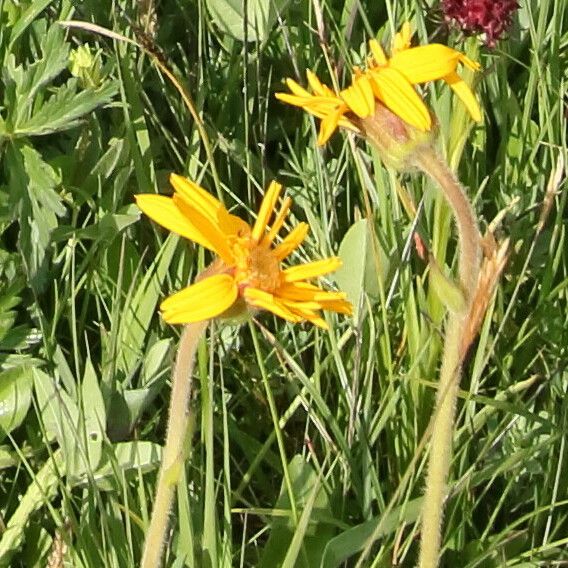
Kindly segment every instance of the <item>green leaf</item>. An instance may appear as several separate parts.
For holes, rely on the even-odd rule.
[[[6,123],[8,132],[13,133],[14,125],[24,122],[30,117],[38,94],[48,83],[66,68],[68,61],[69,49],[67,44],[64,40],[64,31],[56,24],[46,29],[45,21],[35,22],[34,28],[41,42],[40,47],[41,57],[33,63],[26,66],[21,65],[17,66],[15,57],[12,53],[6,58],[2,72],[2,78],[6,88],[4,95],[4,103],[8,111]]]
[[[34,387],[40,415],[47,434],[49,438],[55,438],[62,450],[67,471],[74,469],[78,453],[83,449],[79,429],[79,409],[75,403],[63,389],[57,387],[52,378],[40,369],[33,368]]]
[[[378,538],[395,531],[405,524],[410,524],[416,522],[420,514],[423,498],[419,498],[391,511],[386,518],[378,517],[346,530],[328,542],[319,568],[335,568],[343,563],[352,555],[363,550],[373,536]],[[382,525],[381,529],[376,535],[375,532],[380,523]]]
[[[292,563],[299,568],[306,568],[319,565],[325,546],[334,533],[334,529],[331,523],[332,517],[327,495],[311,465],[307,463],[301,455],[295,455],[288,467],[297,508],[303,511],[302,516],[296,531],[291,522],[291,515],[276,516],[272,519],[270,536],[264,548],[259,567],[264,568],[283,565],[283,562]],[[290,503],[285,484],[283,482],[279,496],[274,508],[290,513]]]
[[[31,117],[24,121],[20,121],[14,125],[13,136],[16,137],[27,136],[25,137],[44,135],[73,128],[79,124],[82,117],[102,105],[109,103],[118,90],[118,85],[114,82],[108,82],[97,90],[89,89],[77,93],[78,79],[72,78],[64,85],[56,89],[54,94],[50,97],[46,101]]]
[[[8,185],[14,218],[18,218],[20,230],[19,246],[28,277],[33,287],[39,292],[45,282],[46,272],[46,251],[51,239],[51,232],[58,225],[57,217],[66,213],[59,196],[55,190],[58,180],[55,171],[46,163],[35,149],[26,144],[14,143],[7,146],[6,159],[6,167],[8,175]]]
[[[92,365],[90,358],[87,358],[81,390],[82,396],[84,424],[87,454],[90,468],[95,469],[100,462],[102,454],[102,446],[106,425],[106,417],[105,404],[96,373]]]
[[[16,428],[22,423],[26,416],[30,407],[33,381],[31,370],[29,367],[21,367],[4,371],[0,373],[0,441],[7,434]]]
[[[117,214],[107,213],[102,216],[99,221],[83,229],[76,230],[72,227],[66,226],[59,227],[53,234],[53,240],[57,242],[66,240],[72,236],[79,240],[83,239],[109,243],[120,233],[125,229],[139,220],[140,216],[139,208],[132,204],[125,208],[126,213]]]
[[[98,487],[103,490],[109,490],[114,488],[112,483],[113,479],[122,480],[123,474],[144,472],[153,470],[157,468],[161,462],[162,456],[162,448],[160,445],[146,441],[133,441],[118,443],[109,447],[108,451],[106,451],[101,464],[97,470],[93,473],[93,477]]]
[[[450,277],[446,276],[432,255],[429,259],[430,277],[430,284],[441,302],[450,310],[456,313],[462,313],[466,307],[466,300],[460,287]]]
[[[142,280],[129,303],[125,306],[123,316],[121,320],[118,364],[120,369],[128,376],[140,361],[146,336],[151,319],[155,315],[157,303],[162,293],[162,286],[165,280],[169,266],[172,261],[178,242],[178,237],[172,234],[167,238],[157,256]]]
[[[11,30],[8,51],[12,51],[14,44],[40,13],[51,4],[53,0],[35,0],[27,7],[25,11],[18,19]]]
[[[375,300],[379,295],[379,281],[383,282],[388,271],[388,259],[379,242],[375,241],[374,247],[372,233],[367,219],[361,219],[352,225],[345,235],[339,248],[339,255],[343,263],[342,267],[335,273],[334,277],[340,289],[347,294],[354,307],[354,318],[358,318],[364,294]]]
[[[164,339],[156,342],[149,348],[144,360],[142,372],[141,384],[147,385],[153,382],[156,378],[156,376],[163,367],[164,361],[169,351],[171,344],[171,339]]]
[[[6,523],[0,539],[0,567],[6,567],[15,565],[10,560],[15,551],[20,547],[26,536],[30,521],[33,514],[46,504],[50,503],[57,496],[57,490],[61,483],[61,475],[63,466],[61,453],[57,450],[34,476],[25,493],[18,501],[17,506]]]
[[[267,38],[279,15],[287,4],[289,0],[249,0],[247,4],[247,11],[245,15],[243,0],[208,0],[207,5],[213,22],[222,32],[230,35],[240,41],[245,41],[245,20],[246,22],[246,38],[249,42],[256,41],[262,42]]]

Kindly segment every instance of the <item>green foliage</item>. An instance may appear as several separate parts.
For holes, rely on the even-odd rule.
[[[288,225],[308,220],[311,233],[292,263],[339,253],[345,266],[326,283],[346,290],[359,309],[354,319],[329,315],[330,333],[276,320],[263,313],[256,316],[257,346],[247,327],[212,329],[201,349],[193,399],[189,459],[179,486],[165,566],[205,566],[212,558],[221,566],[414,566],[416,559],[425,457],[422,441],[431,414],[446,305],[460,301],[451,279],[456,247],[451,217],[434,186],[418,175],[394,175],[364,141],[338,132],[322,150],[316,147],[318,121],[274,99],[288,76],[305,85],[305,71],[312,68],[329,84],[347,85],[354,64],[364,64],[367,40],[373,34],[386,45],[401,22],[409,17],[421,43],[433,37],[479,59],[484,71],[475,77],[485,122],[474,128],[447,86],[427,86],[423,92],[439,123],[439,145],[473,198],[484,230],[496,217],[496,239],[511,238],[510,257],[464,371],[443,540],[445,566],[552,565],[566,560],[568,486],[566,436],[568,431],[566,185],[565,73],[568,32],[562,2],[524,1],[507,38],[493,51],[438,25],[438,14],[419,2],[228,2],[85,2],[0,0],[0,557],[0,566],[43,567],[63,542],[66,564],[78,567],[133,567],[139,564],[165,433],[170,371],[179,330],[163,325],[157,312],[162,298],[188,284],[211,257],[142,217],[133,202],[134,193],[169,193],[168,172],[185,173],[211,191],[217,190],[200,136],[177,92],[146,55],[132,45],[60,26],[58,20],[75,19],[96,23],[133,38],[134,24],[145,30],[191,94],[211,140],[221,196],[230,209],[250,220],[270,179],[282,181],[294,202]],[[273,393],[282,445],[280,449],[264,386],[263,373]],[[415,244],[431,253],[437,264],[427,265]]]

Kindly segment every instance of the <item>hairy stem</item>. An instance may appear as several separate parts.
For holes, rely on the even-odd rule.
[[[428,472],[422,515],[421,546],[419,566],[423,568],[436,568],[439,562],[441,543],[441,532],[444,503],[447,493],[447,481],[451,460],[456,403],[461,374],[461,367],[464,354],[461,350],[462,338],[479,276],[481,257],[480,236],[473,209],[460,183],[444,161],[430,148],[423,148],[415,158],[415,165],[436,181],[442,190],[447,201],[452,209],[459,235],[459,275],[461,287],[465,298],[465,309],[458,313],[450,312],[446,326],[444,349],[434,414]]]
[[[414,164],[439,184],[445,198],[452,209],[459,235],[459,274],[460,282],[468,304],[471,302],[476,287],[479,274],[481,259],[481,238],[473,208],[463,188],[455,175],[440,157],[435,150],[429,147],[424,147],[418,152],[415,158]]]
[[[172,377],[172,384],[166,441],[160,469],[153,511],[145,541],[144,550],[141,564],[141,568],[157,568],[161,566],[163,552],[174,493],[185,458],[184,450],[190,417],[188,405],[192,390],[192,377],[196,351],[200,339],[208,324],[208,320],[189,324],[185,326],[181,336]]]

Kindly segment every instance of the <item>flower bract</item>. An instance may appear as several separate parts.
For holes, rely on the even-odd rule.
[[[282,189],[280,184],[272,182],[266,192],[253,226],[231,213],[216,199],[197,184],[179,175],[172,174],[169,179],[175,191],[172,197],[153,194],[136,195],[137,206],[148,216],[163,227],[212,251],[218,257],[197,282],[163,300],[161,307],[164,320],[173,324],[182,324],[214,318],[238,311],[241,306],[255,310],[267,310],[288,321],[299,322],[306,320],[322,328],[328,327],[321,315],[321,309],[350,315],[353,309],[343,292],[324,291],[311,281],[316,278],[335,271],[341,264],[340,258],[332,257],[287,268],[281,266],[282,261],[298,248],[308,233],[308,224],[300,223],[276,244],[276,239],[284,224],[292,203],[290,198],[285,198],[277,214],[275,208]]]

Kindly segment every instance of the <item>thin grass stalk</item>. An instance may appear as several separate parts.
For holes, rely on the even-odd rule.
[[[473,209],[462,186],[447,165],[432,148],[425,148],[415,157],[415,165],[437,182],[453,212],[459,235],[459,276],[461,288],[465,301],[465,309],[459,312],[450,312],[446,326],[444,348],[432,428],[432,432],[427,481],[422,514],[421,544],[419,564],[420,568],[436,568],[439,562],[441,545],[441,532],[445,499],[447,495],[447,482],[451,460],[456,404],[464,355],[461,345],[479,276],[481,259],[481,238]]]
[[[162,559],[174,493],[185,461],[185,445],[190,418],[188,405],[192,390],[192,379],[195,357],[199,341],[207,327],[209,321],[203,321],[186,325],[181,335],[172,377],[172,388],[170,400],[167,433],[154,504],[149,528],[146,535],[141,568],[159,568],[162,564]]]

